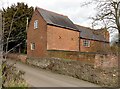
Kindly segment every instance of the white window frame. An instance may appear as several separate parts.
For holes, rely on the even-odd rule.
[[[37,29],[38,27],[38,20],[35,20],[34,23],[34,29]]]
[[[90,40],[83,40],[83,46],[86,47],[90,47]]]
[[[31,50],[35,50],[35,43],[31,43],[30,46]]]

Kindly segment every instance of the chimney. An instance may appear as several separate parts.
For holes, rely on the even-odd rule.
[[[103,34],[105,39],[109,42],[110,39],[109,38],[110,34],[109,36],[109,31],[106,30],[108,29],[104,29],[104,30]]]

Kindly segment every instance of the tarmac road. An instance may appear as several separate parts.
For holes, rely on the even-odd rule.
[[[90,83],[86,81],[80,80],[69,76],[58,74],[48,71],[41,69],[40,69],[33,67],[30,66],[22,63],[21,62],[17,62],[15,65],[17,68],[23,71],[25,71],[24,79],[26,80],[28,84],[30,84],[31,87],[101,87],[95,84],[91,83]],[[16,61],[11,60],[8,62],[13,63]]]

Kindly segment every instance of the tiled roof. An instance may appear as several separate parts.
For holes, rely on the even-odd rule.
[[[77,25],[76,25],[66,16],[56,13],[50,11],[37,7],[36,8],[39,12],[43,18],[47,23],[48,24],[56,26],[65,28],[77,31],[81,32],[80,33],[80,37],[83,38],[95,40],[102,41],[108,42],[107,41],[104,37],[103,35],[99,34],[98,30],[96,35],[96,33],[95,30],[85,27]]]
[[[74,30],[79,31],[75,24],[66,16],[59,14],[46,10],[42,9],[38,7],[36,7],[36,8],[42,16],[47,23],[48,24],[49,24],[61,27],[70,29]]]
[[[85,27],[77,25],[76,25],[81,32],[80,33],[80,37],[82,38],[95,40],[102,41],[108,42],[107,41],[104,37],[104,36],[98,33],[99,32],[95,33],[94,31],[96,31],[90,28]]]

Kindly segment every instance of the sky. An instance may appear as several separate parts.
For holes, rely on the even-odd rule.
[[[0,0],[1,1],[0,4],[0,8],[3,7],[5,7],[10,6],[10,5],[15,3],[16,4],[18,2],[23,2],[29,5],[30,6],[37,7],[35,6],[45,9],[55,12],[56,12],[60,14],[66,15],[76,24],[82,25],[83,26],[90,27],[92,26],[91,23],[93,21],[88,18],[92,16],[95,14],[95,10],[92,8],[95,6],[89,6],[81,7],[81,5],[83,2],[84,1],[90,1],[88,0],[74,0],[76,1],[72,0]]]

